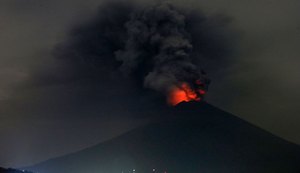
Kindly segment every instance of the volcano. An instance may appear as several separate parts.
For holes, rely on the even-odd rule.
[[[213,106],[204,102],[183,102],[174,107],[161,111],[157,119],[151,123],[133,130],[122,135],[89,148],[67,155],[49,160],[26,168],[28,170],[41,173],[126,173],[132,172],[141,173],[157,172],[180,173],[186,172],[189,173],[300,173],[300,147],[297,145],[284,140],[269,133]]]

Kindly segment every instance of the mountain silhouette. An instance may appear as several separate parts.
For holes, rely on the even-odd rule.
[[[151,123],[133,130],[122,135],[94,146],[75,153],[52,159],[27,168],[26,169],[36,172],[43,173],[124,173],[132,172],[139,173],[156,172],[181,173],[185,172],[192,173],[300,173],[300,147],[273,135],[235,116],[225,112],[205,102],[188,102],[166,109],[160,110],[158,118]]]

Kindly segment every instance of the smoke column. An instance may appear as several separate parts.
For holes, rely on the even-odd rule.
[[[189,101],[193,100],[198,101],[202,100],[207,91],[210,80],[206,77],[206,73],[201,69],[202,63],[210,59],[215,61],[223,58],[226,49],[222,41],[222,33],[214,29],[214,21],[220,27],[224,21],[220,20],[210,19],[201,14],[198,15],[185,13],[182,9],[178,9],[168,3],[162,3],[153,6],[142,8],[132,5],[109,4],[100,9],[100,13],[91,23],[79,26],[72,30],[71,38],[57,47],[58,56],[68,60],[68,65],[72,64],[75,71],[81,71],[81,75],[87,71],[101,80],[101,78],[112,71],[120,73],[125,77],[137,81],[143,88],[157,91],[163,94],[167,97],[167,103],[171,105],[175,105],[183,101]],[[78,70],[79,66],[82,70]],[[89,64],[88,66],[82,64]]]
[[[179,96],[184,101],[195,100],[199,100],[201,96],[205,93],[204,89],[208,84],[207,80],[201,72],[198,66],[193,63],[193,58],[190,53],[193,51],[193,47],[189,33],[185,29],[186,24],[185,17],[177,11],[169,4],[161,4],[139,12],[135,12],[131,14],[131,18],[126,24],[127,33],[128,37],[125,43],[124,49],[116,52],[116,59],[122,62],[120,69],[125,73],[134,73],[141,66],[146,67],[147,69],[143,77],[144,87],[156,90],[169,96],[169,104],[176,104],[180,101],[173,101],[175,96],[177,98],[177,93],[183,91],[183,95]],[[203,91],[198,93],[196,90]]]

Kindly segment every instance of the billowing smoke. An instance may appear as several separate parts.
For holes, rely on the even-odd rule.
[[[181,88],[182,83],[187,83],[192,90],[195,90],[196,81],[206,86],[208,85],[208,81],[201,72],[201,70],[194,62],[191,52],[193,51],[193,47],[190,34],[186,30],[186,23],[185,16],[178,11],[169,4],[161,4],[145,10],[131,13],[130,21],[126,22],[127,38],[123,49],[116,52],[116,59],[122,62],[120,69],[126,73],[135,73],[137,68],[147,68],[143,77],[144,86],[167,94],[175,87]]]
[[[59,56],[70,61],[69,63],[74,64],[76,72],[78,66],[85,66],[85,68],[80,67],[82,76],[82,70],[93,69],[91,74],[94,76],[109,76],[110,72],[116,73],[116,71],[129,79],[134,79],[141,86],[146,89],[151,89],[160,92],[167,96],[167,100],[169,104],[174,105],[182,101],[201,100],[206,93],[208,88],[209,80],[201,66],[205,66],[208,60],[218,60],[219,56],[225,56],[227,50],[222,43],[222,36],[216,29],[212,29],[217,21],[221,29],[223,20],[210,19],[201,14],[187,13],[182,9],[177,9],[169,3],[162,3],[149,7],[143,8],[131,5],[117,4],[110,4],[101,9],[99,16],[94,19],[90,24],[83,25],[74,29],[69,40],[57,48]],[[81,63],[88,64],[87,66]]]

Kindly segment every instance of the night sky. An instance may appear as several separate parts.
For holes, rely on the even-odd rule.
[[[129,3],[125,1],[116,1],[112,6],[101,0],[55,0],[49,1],[27,0],[1,0],[0,5],[0,145],[0,166],[21,166],[33,164],[47,159],[83,149],[120,134],[148,122],[150,118],[141,114],[140,109],[162,104],[161,99],[156,100],[151,87],[144,89],[139,86],[140,76],[125,77],[114,71],[115,62],[95,60],[98,48],[91,48],[91,42],[98,41],[93,34],[98,32],[102,34],[107,32],[104,26],[116,26],[124,19],[111,17],[110,23],[104,23],[108,17],[125,13],[127,9],[147,7],[154,3],[147,0]],[[198,18],[205,21],[199,26],[195,25],[190,28],[200,30],[207,38],[197,50],[204,49],[204,54],[213,58],[204,60],[201,65],[211,80],[206,98],[208,102],[287,140],[300,144],[300,106],[300,59],[300,18],[299,13],[300,1],[295,0],[277,1],[267,0],[263,1],[217,0],[204,0],[200,2],[195,0],[175,0],[169,2],[194,16],[192,23]],[[112,33],[113,41],[102,43],[104,56],[110,57],[110,48],[117,48],[121,42],[116,35]],[[125,10],[115,9],[121,4]]]

